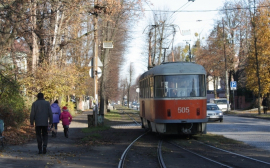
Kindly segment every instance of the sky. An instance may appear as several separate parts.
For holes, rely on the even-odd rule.
[[[146,33],[148,33],[147,27],[149,24],[149,20],[152,20],[152,10],[173,11],[178,11],[176,12],[170,12],[169,14],[172,18],[174,24],[178,26],[179,28],[175,36],[174,45],[181,44],[185,45],[187,40],[191,45],[196,39],[194,35],[195,32],[199,33],[201,38],[207,36],[213,27],[215,20],[220,19],[217,9],[221,8],[224,4],[224,0],[194,0],[194,2],[186,0],[151,0],[152,3],[144,4],[145,9],[144,16],[141,17],[137,23],[133,23],[133,27],[130,31],[132,38],[128,45],[128,49],[125,55],[126,63],[122,68],[122,72],[120,76],[123,78],[128,77],[128,67],[131,63],[135,68],[135,73],[134,78],[136,78],[147,70],[147,62],[146,58],[147,52],[146,47]],[[190,35],[186,35],[184,36],[179,33],[183,30],[190,30]]]

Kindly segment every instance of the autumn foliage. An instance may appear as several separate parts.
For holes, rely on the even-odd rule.
[[[254,38],[253,37],[251,40],[250,55],[249,53],[248,59],[248,63],[246,68],[247,76],[247,87],[251,90],[256,94],[259,95],[258,80],[259,77],[261,89],[260,93],[263,95],[270,93],[270,37],[269,20],[269,16],[270,14],[268,8],[259,8],[257,13],[259,14],[254,17],[254,19],[253,24],[257,24],[253,28],[254,33],[256,33]],[[260,5],[262,6],[269,6],[270,4],[267,0],[265,2]],[[255,46],[255,40],[253,39],[256,38],[256,49]]]

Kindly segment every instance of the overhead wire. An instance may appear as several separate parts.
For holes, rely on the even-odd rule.
[[[189,3],[191,1],[189,1],[186,3],[178,9],[172,13],[170,17],[175,13],[181,9]]]
[[[172,12],[173,14],[177,12],[178,13],[183,12],[181,13],[188,12],[213,12],[221,11],[236,10],[248,10],[251,8],[245,7],[241,8],[237,7],[238,8],[229,8],[223,9],[207,10],[184,10],[178,11],[179,9],[174,11],[168,10],[143,10],[149,12],[149,11],[156,12],[161,12],[170,13]],[[269,8],[270,6],[258,6],[255,8]],[[125,9],[127,10],[142,11],[139,9]]]

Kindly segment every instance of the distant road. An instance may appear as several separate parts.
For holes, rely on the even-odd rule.
[[[214,134],[217,134],[222,135],[228,138],[233,139],[244,142],[247,144],[260,148],[270,151],[270,120],[253,118],[249,118],[233,116],[224,116],[224,118],[223,123],[217,122],[209,122],[207,125],[207,132]]]

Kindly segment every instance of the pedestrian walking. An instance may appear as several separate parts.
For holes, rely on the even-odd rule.
[[[267,114],[268,104],[268,102],[267,97],[264,97],[262,102],[263,110],[264,110],[264,114]]]
[[[34,127],[34,121],[35,123],[35,127],[36,135],[38,146],[39,154],[46,154],[47,150],[48,138],[48,118],[49,120],[49,125],[51,125],[53,120],[51,108],[50,103],[44,99],[44,95],[43,93],[39,93],[38,92],[37,97],[38,98],[32,105],[30,116],[30,126],[33,127]],[[41,135],[42,133],[42,137]]]
[[[58,100],[54,100],[56,101],[51,105],[51,108],[53,116],[52,132],[52,137],[56,137],[57,133],[57,125],[58,125],[61,113],[61,110],[58,104]]]
[[[62,120],[62,124],[64,129],[64,134],[66,138],[68,138],[69,130],[69,126],[72,120],[72,117],[68,110],[66,106],[65,105],[62,109],[62,114],[61,112],[60,119]]]

